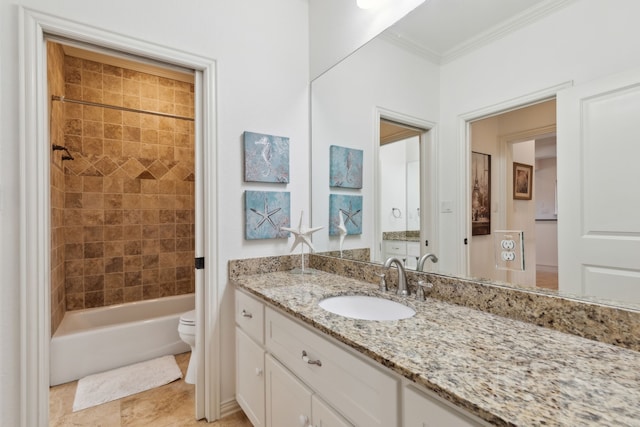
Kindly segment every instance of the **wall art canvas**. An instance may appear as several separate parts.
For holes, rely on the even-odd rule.
[[[362,196],[356,195],[348,195],[330,194],[329,233],[332,236],[340,234],[339,225],[340,227],[340,214],[342,214],[345,227],[347,231],[347,235],[357,235],[362,234],[362,220],[363,216],[362,211]]]
[[[288,238],[290,232],[281,230],[281,227],[290,227],[290,192],[245,191],[245,240],[282,238]]]
[[[489,235],[491,231],[491,156],[487,154],[472,152],[471,165],[472,193],[472,236],[479,235]]]
[[[363,176],[362,172],[363,168],[363,150],[353,149],[332,145],[330,148],[330,187],[352,188],[361,189],[362,185]]]
[[[513,198],[517,200],[532,200],[533,176],[533,167],[534,166],[515,162],[513,164]]]
[[[245,131],[243,135],[244,147],[244,158],[245,162],[244,166],[245,182],[253,182],[289,183],[289,138],[277,136],[256,133]]]

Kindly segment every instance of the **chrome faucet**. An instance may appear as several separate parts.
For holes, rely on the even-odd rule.
[[[437,263],[438,259],[436,255],[432,253],[426,253],[418,260],[417,265],[417,271],[423,271],[426,260],[430,258],[431,259],[433,263]]]
[[[405,269],[402,261],[395,257],[391,257],[386,260],[384,264],[384,268],[387,269],[391,267],[391,265],[395,263],[398,269],[398,281],[397,294],[400,295],[406,296],[410,294],[409,290],[407,286],[407,281]]]

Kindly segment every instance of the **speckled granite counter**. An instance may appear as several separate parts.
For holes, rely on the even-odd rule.
[[[383,240],[405,241],[418,242],[420,239],[420,230],[408,230],[406,231],[383,232]]]
[[[640,426],[640,353],[468,308],[432,299],[420,303],[410,297],[405,302],[418,312],[413,318],[396,321],[373,322],[345,318],[322,310],[317,304],[322,298],[342,294],[379,295],[375,285],[333,274],[293,275],[285,271],[265,274],[241,275],[232,280],[235,285],[326,333],[403,376],[422,385],[457,405],[496,425],[533,426],[538,425],[585,426]],[[388,293],[384,297],[399,300],[395,295]]]

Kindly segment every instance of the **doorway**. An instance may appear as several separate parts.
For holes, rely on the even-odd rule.
[[[435,196],[435,170],[432,138],[434,124],[388,111],[379,111],[379,123],[374,153],[376,158],[376,220],[374,261],[383,262],[390,257],[396,257],[403,261],[407,268],[416,269],[418,261],[422,254],[436,251],[436,244],[432,227],[436,220],[432,200]],[[434,271],[435,265],[424,266],[430,271]]]
[[[195,254],[216,260],[215,243],[215,230],[216,197],[204,201],[204,176],[210,194],[216,194],[216,180],[212,168],[216,165],[215,149],[214,112],[215,84],[214,61],[101,30],[34,11],[24,10],[21,14],[22,41],[20,55],[20,74],[31,78],[22,80],[21,105],[23,119],[20,132],[21,205],[21,247],[20,258],[21,321],[23,360],[21,367],[22,412],[25,425],[48,426],[49,346],[51,326],[51,303],[49,286],[51,282],[51,246],[50,151],[48,107],[50,101],[47,83],[46,40],[53,38],[71,42],[71,38],[80,38],[90,46],[100,46],[112,52],[121,52],[195,70],[195,139],[196,155],[194,185],[196,205],[195,220]],[[219,416],[218,394],[219,360],[217,353],[219,338],[218,330],[205,335],[204,318],[215,319],[218,314],[216,277],[212,268],[195,272],[196,303],[198,323],[196,337],[202,356],[198,365],[198,384],[196,388],[196,417],[214,419]]]
[[[195,292],[194,253],[195,214],[194,71],[121,54],[117,58],[97,48],[47,40],[47,82],[49,102],[51,209],[51,332],[52,338],[65,317],[76,311],[154,300],[181,295],[193,297]],[[50,353],[51,386],[79,379],[83,376],[170,354],[180,341],[176,325],[173,331],[166,331],[166,340],[137,348],[120,348],[107,359],[94,357],[85,352],[67,353],[57,337]],[[123,338],[119,342],[105,343],[104,349],[92,349],[107,354],[127,341]],[[97,332],[87,329],[86,336]],[[191,303],[184,311],[194,309]]]
[[[469,246],[469,276],[531,287],[557,288],[557,211],[555,205],[556,172],[555,161],[555,98],[474,121],[469,124],[471,151],[491,159],[491,183],[489,208],[491,212],[491,224],[481,233],[472,233]],[[524,231],[524,271],[497,269],[494,234],[496,230],[513,230]],[[527,184],[523,190],[517,188],[516,178],[518,173],[527,177]],[[522,194],[517,191],[530,192]]]

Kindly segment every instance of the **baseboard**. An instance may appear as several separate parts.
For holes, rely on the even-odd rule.
[[[223,402],[221,402],[220,409],[220,417],[223,418],[235,414],[235,413],[240,411],[241,409],[236,400],[234,399],[230,399],[230,400]]]
[[[558,273],[558,266],[546,265],[545,265],[540,264],[536,265],[536,270],[539,271],[553,273]]]

